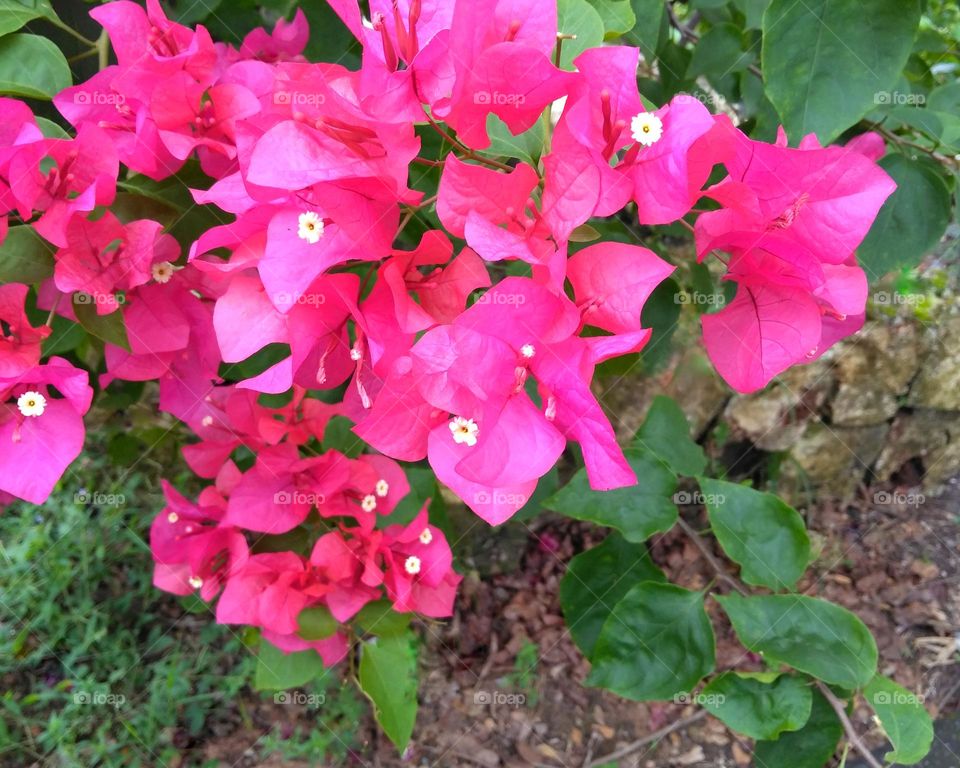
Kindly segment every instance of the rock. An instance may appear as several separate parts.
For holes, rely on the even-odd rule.
[[[694,436],[700,436],[720,412],[731,393],[729,389],[712,367],[711,363],[698,345],[687,349],[676,366],[670,379],[665,388],[664,393],[676,400],[687,416]]]
[[[897,416],[890,430],[889,435],[877,460],[874,471],[880,481],[886,481],[912,459],[920,460],[923,468],[923,488],[934,489],[960,472],[960,413],[946,413],[942,411],[919,408],[912,412],[904,412]]]
[[[930,349],[923,363],[919,374],[910,391],[908,403],[912,405],[949,411],[960,411],[960,317],[953,317],[928,332],[933,336]]]

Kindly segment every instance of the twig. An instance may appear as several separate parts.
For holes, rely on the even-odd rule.
[[[589,763],[585,768],[597,768],[603,765],[617,762],[650,744],[660,740],[674,731],[681,730],[705,718],[707,714],[707,710],[699,710],[693,714],[677,721],[633,742],[618,750],[609,754],[598,758]]]
[[[871,768],[884,768],[882,764],[875,758],[857,733],[846,712],[843,702],[836,697],[826,684],[818,680],[815,684],[834,710],[842,724],[848,741],[861,755]]]
[[[700,535],[680,516],[678,523],[681,528],[700,551],[716,573],[718,577],[742,595],[748,595],[747,591],[734,577],[730,575],[722,565],[709,550],[709,548]]]

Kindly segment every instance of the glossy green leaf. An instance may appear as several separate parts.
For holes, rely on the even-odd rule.
[[[0,245],[0,282],[36,283],[52,276],[54,269],[54,257],[55,247],[47,243],[30,227],[26,225],[9,227],[6,239]]]
[[[695,476],[700,474],[706,469],[707,461],[704,451],[690,436],[690,427],[684,413],[673,399],[658,394],[654,399],[635,438],[635,442],[649,452],[655,455],[678,475]]]
[[[810,543],[803,520],[795,510],[773,494],[758,491],[743,485],[717,480],[698,478],[708,516],[714,534],[727,556],[741,567],[741,579],[752,586],[766,586],[773,590],[792,589],[806,568],[810,558]]]
[[[897,182],[897,189],[885,202],[864,241],[858,250],[858,256],[870,279],[874,281],[895,268],[916,266],[927,252],[939,242],[950,220],[951,212],[951,194],[938,165],[927,158],[911,159],[899,154],[892,154],[881,159],[878,164]]]
[[[0,38],[0,93],[25,98],[50,99],[60,91],[70,86],[72,81],[68,64],[64,56],[53,42],[41,36],[23,33],[16,33]]]
[[[314,650],[308,650],[286,654],[265,640],[261,640],[258,655],[258,660],[254,678],[254,687],[258,690],[283,690],[304,685],[324,673],[325,668],[321,658]]]
[[[675,585],[650,582],[644,582],[634,587],[619,601],[603,626],[592,655],[592,668],[586,684],[607,689],[625,698],[636,700],[663,700],[691,690],[715,666],[715,641],[711,625],[704,608],[702,593],[689,591]]]
[[[676,478],[659,460],[642,451],[632,450],[627,452],[627,459],[638,478],[638,485],[607,491],[595,491],[590,488],[585,468],[579,470],[563,488],[543,503],[545,507],[570,517],[615,528],[621,532],[628,541],[641,542],[658,532],[669,530],[675,524],[678,514],[672,498],[676,490]]]
[[[769,663],[781,662],[831,684],[854,690],[868,683],[876,672],[878,654],[875,640],[861,620],[848,610],[827,601],[801,595],[744,596],[730,594],[716,597],[729,618],[741,642],[750,650],[762,654]]]
[[[774,740],[784,731],[795,731],[804,726],[810,716],[812,701],[812,688],[809,681],[793,675],[780,675],[769,681],[752,676],[727,672],[718,676],[706,686],[698,697],[698,701],[709,711],[733,730],[754,739]]]
[[[796,731],[782,733],[776,741],[758,741],[755,746],[754,755],[754,768],[824,768],[836,749],[843,732],[843,727],[832,707],[819,691],[813,689],[810,716],[803,728]]]
[[[585,552],[580,553],[571,560],[560,584],[560,604],[571,636],[584,655],[590,658],[603,626],[620,599],[637,583],[646,581],[665,582],[664,574],[652,563],[645,545],[628,542],[616,532],[611,532],[602,543]]]
[[[0,0],[0,36],[6,35],[19,29],[29,22],[38,19],[57,19],[58,17],[48,0]]]
[[[401,753],[406,747],[412,734],[417,712],[417,656],[414,635],[409,631],[402,634],[376,637],[362,644],[358,678],[361,688],[373,703],[377,721],[383,730]]]
[[[886,761],[902,765],[914,765],[924,758],[930,750],[934,735],[933,723],[920,697],[885,677],[878,675],[871,680],[864,690],[864,696],[876,713],[894,749],[883,756]]]
[[[920,0],[872,0],[867,11],[861,4],[843,0],[773,0],[763,15],[762,68],[767,95],[780,114],[788,135],[794,143],[808,133],[814,132],[823,144],[829,143],[874,108],[878,93],[893,89],[908,58],[920,17]]]

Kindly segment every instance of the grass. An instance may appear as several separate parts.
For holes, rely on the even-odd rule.
[[[341,759],[354,743],[364,707],[350,686],[324,689],[324,705],[298,725],[295,712],[260,706],[274,697],[250,689],[256,658],[244,645],[253,638],[237,628],[216,625],[208,608],[195,599],[179,599],[153,589],[148,536],[150,521],[163,504],[154,467],[142,466],[143,473],[129,475],[109,464],[94,435],[89,439],[87,456],[67,473],[64,486],[43,508],[18,503],[0,513],[0,766],[90,766],[118,768],[231,765],[206,756],[210,743],[225,740],[241,753],[251,745],[258,754],[331,761]]]

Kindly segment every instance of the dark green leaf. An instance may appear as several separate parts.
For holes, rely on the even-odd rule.
[[[754,756],[754,768],[823,768],[834,752],[843,733],[843,727],[829,703],[818,690],[813,690],[812,695],[812,705],[809,719],[804,727],[797,731],[782,733],[776,741],[758,741],[755,747]]]
[[[897,184],[897,189],[885,202],[858,252],[859,260],[874,281],[895,268],[916,266],[927,252],[939,242],[950,220],[951,210],[951,194],[936,163],[925,158],[910,159],[898,153],[880,159],[879,163]]]
[[[877,647],[873,637],[860,619],[844,608],[820,599],[799,595],[744,596],[730,594],[716,597],[730,619],[741,642],[750,650],[762,654],[769,663],[782,662],[831,684],[855,690],[868,683],[876,673]]]
[[[669,530],[675,524],[678,512],[671,499],[676,490],[676,478],[658,459],[639,451],[628,451],[627,458],[638,479],[638,485],[609,491],[595,491],[590,488],[585,468],[579,470],[565,487],[543,503],[545,507],[570,517],[593,522],[618,529],[628,541],[641,542],[658,532]]]
[[[129,351],[130,347],[125,326],[123,321],[122,310],[118,309],[111,313],[103,315],[97,314],[96,305],[91,301],[82,301],[86,294],[73,294],[73,309],[79,323],[91,334],[104,341]]]
[[[374,704],[376,718],[381,727],[400,752],[406,748],[412,734],[417,712],[417,656],[414,635],[409,631],[402,634],[377,637],[362,644],[359,672],[359,682],[362,689]]]
[[[352,621],[358,625],[364,632],[377,635],[394,635],[404,633],[410,625],[412,615],[408,613],[400,613],[395,611],[390,601],[384,599],[366,604],[356,615]]]
[[[624,36],[624,42],[639,48],[644,59],[648,62],[654,61],[664,15],[664,0],[631,0],[631,5],[636,21],[634,28]]]
[[[337,450],[350,458],[354,458],[362,453],[364,445],[363,441],[352,431],[353,423],[347,418],[339,415],[333,417],[328,423],[324,431],[324,437],[322,443],[323,450]]]
[[[715,644],[713,632],[703,604],[703,593],[686,590],[671,584],[644,582],[632,588],[617,604],[605,623],[594,648],[588,684],[607,689],[623,697],[635,700],[663,700],[689,691],[715,666]]]
[[[315,641],[327,638],[335,634],[340,625],[325,606],[318,605],[304,609],[298,615],[297,619],[299,636],[308,641]]]
[[[47,0],[0,0],[0,36],[6,35],[19,29],[27,23],[34,20],[43,18],[57,20],[58,16]]]
[[[16,33],[0,38],[0,93],[26,98],[49,99],[71,84],[71,75],[66,59],[54,43],[44,37],[22,33]]]
[[[742,485],[712,479],[698,478],[713,532],[726,554],[741,567],[741,578],[746,583],[755,586],[766,586],[773,590],[792,589],[806,568],[810,557],[810,544],[802,518],[795,510],[773,494],[758,491]]]
[[[875,711],[894,749],[885,755],[884,759],[889,762],[904,765],[912,765],[917,763],[930,752],[934,733],[932,720],[925,708],[921,698],[887,678],[877,675],[865,688],[864,695]]]
[[[789,137],[795,142],[812,131],[826,145],[873,109],[879,93],[893,88],[908,58],[920,17],[920,0],[872,0],[866,14],[862,5],[844,0],[773,0],[763,16],[762,65],[767,95],[779,112]]]
[[[704,707],[733,730],[757,740],[774,740],[784,731],[796,731],[806,723],[811,713],[812,696],[810,683],[796,676],[788,675],[743,675],[727,672],[720,675],[704,688],[698,699]]]
[[[574,557],[569,564],[560,585],[560,602],[567,626],[573,639],[584,655],[590,658],[603,625],[618,602],[636,583],[645,581],[664,582],[666,577],[652,562],[645,545],[626,542],[617,532],[612,532],[601,544]]]
[[[47,243],[28,225],[11,226],[6,238],[0,245],[0,282],[36,283],[53,276],[55,247]]]
[[[675,401],[666,396],[658,395],[654,399],[642,425],[635,437],[635,441],[646,450],[660,458],[676,475],[697,476],[705,470],[707,462],[703,449],[690,437],[690,428],[685,415]]]
[[[261,639],[258,655],[258,661],[253,686],[258,690],[283,690],[304,685],[324,673],[325,668],[319,655],[313,650],[302,651],[286,654],[265,640]]]
[[[744,53],[741,30],[732,23],[723,23],[712,27],[701,39],[694,48],[692,57],[687,73],[688,77],[694,78],[704,75],[715,82],[732,73],[746,69],[754,60],[753,54]]]

